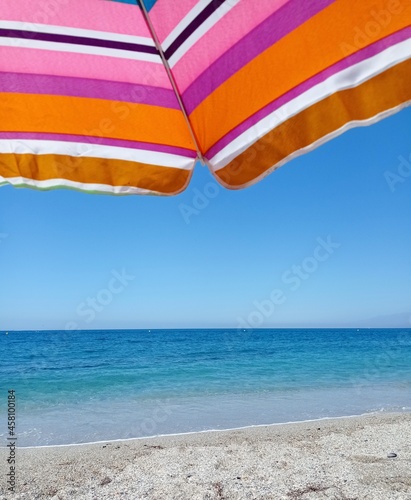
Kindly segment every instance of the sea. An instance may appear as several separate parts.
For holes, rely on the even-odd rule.
[[[411,328],[405,329],[257,329],[253,330],[221,329],[59,331],[0,331],[0,446],[6,446],[8,433],[6,416],[9,391],[14,391],[16,404],[16,437],[18,446],[25,447],[75,444],[271,424],[350,416],[376,412],[411,412]]]

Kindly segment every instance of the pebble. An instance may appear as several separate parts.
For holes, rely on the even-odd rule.
[[[388,452],[387,458],[396,458],[397,456],[397,454],[396,453],[390,452],[389,454]]]

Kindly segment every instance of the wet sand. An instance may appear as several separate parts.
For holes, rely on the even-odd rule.
[[[226,431],[219,431],[72,446],[17,449],[16,471],[17,487],[14,499],[148,499],[152,500],[175,499],[251,499],[278,500],[282,499],[389,500],[411,500],[411,414],[379,414],[358,417],[256,427]],[[3,447],[0,451],[1,473],[0,498],[8,498],[6,479],[8,450]],[[386,457],[391,452],[395,452],[396,458]]]

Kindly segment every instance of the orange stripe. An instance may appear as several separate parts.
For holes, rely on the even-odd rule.
[[[186,122],[181,111],[144,104],[117,102],[99,99],[72,97],[25,94],[0,93],[0,131],[37,132],[71,134],[131,140],[195,149],[188,131]]]
[[[387,5],[395,3],[391,0],[338,0],[332,4],[258,56],[219,87],[192,112],[190,117],[202,147],[206,151],[234,128],[256,112],[305,80],[357,51],[361,47],[355,47],[357,29],[363,31],[373,19],[378,29],[375,37],[368,37],[368,45],[411,24],[411,0],[397,1],[402,8],[401,14],[391,14],[391,20],[385,27],[375,21],[372,12],[379,12],[387,9]]]
[[[285,122],[270,132],[226,166],[214,173],[224,186],[235,188],[239,188],[251,183],[270,171],[280,162],[293,153],[312,144],[344,126],[351,121],[369,119],[384,111],[395,108],[411,100],[411,60],[407,60],[355,88],[341,91],[308,108]]]
[[[125,186],[136,187],[165,194],[176,194],[182,191],[188,183],[191,176],[191,171],[145,164],[120,160],[111,160],[85,157],[77,158],[62,155],[0,154],[0,177],[8,178],[21,177],[40,181],[63,178],[72,181],[87,184],[101,184],[111,186]]]

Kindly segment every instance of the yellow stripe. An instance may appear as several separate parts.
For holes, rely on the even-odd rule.
[[[182,111],[178,110],[143,104],[117,102],[99,99],[59,96],[5,93],[0,93],[0,132],[27,132],[67,134],[131,140],[186,148],[195,151]]]
[[[77,158],[61,155],[46,154],[42,155],[23,154],[19,155],[9,154],[0,154],[0,177],[11,178],[21,177],[38,181],[57,179],[64,179],[75,182],[87,184],[99,184],[111,186],[121,186],[136,187],[168,195],[180,193],[189,182],[191,171],[120,160],[111,160],[85,157]]]
[[[270,132],[226,166],[214,173],[224,186],[237,189],[252,183],[272,169],[280,162],[300,149],[305,148],[339,129],[349,122],[357,120],[362,121],[367,120],[383,112],[397,107],[404,103],[411,101],[411,60],[407,60],[355,88],[341,91],[308,108],[285,122]]]
[[[189,116],[204,151],[208,151],[214,144],[242,122],[291,89],[361,48],[355,45],[357,30],[365,30],[371,21],[377,26],[375,35],[365,39],[369,45],[411,24],[411,0],[398,1],[402,12],[392,15],[389,23],[379,25],[373,16],[373,12],[380,12],[387,9],[387,4],[396,3],[385,0],[338,0],[280,40],[245,66],[214,91]]]

